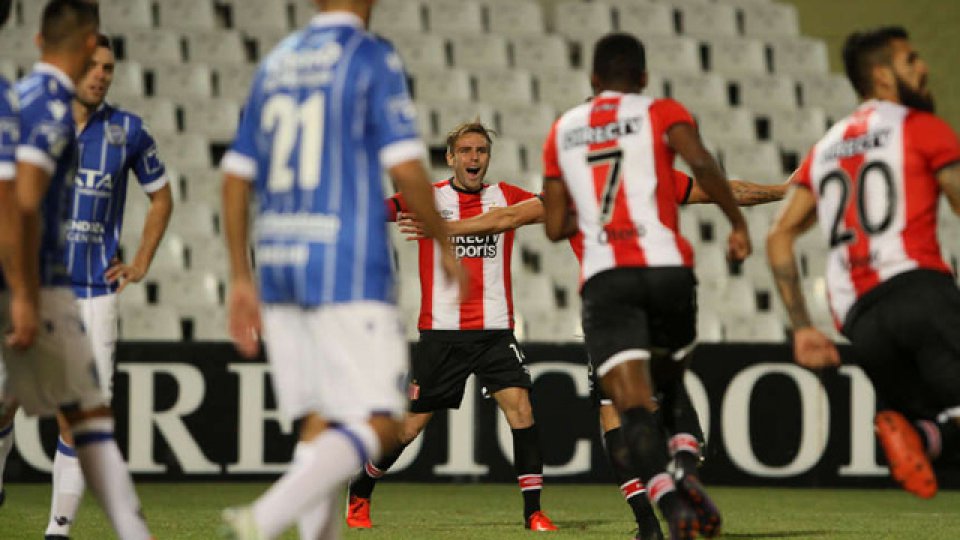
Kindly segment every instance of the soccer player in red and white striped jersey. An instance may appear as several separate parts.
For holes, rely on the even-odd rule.
[[[677,483],[667,472],[667,443],[655,414],[655,393],[677,394],[696,333],[692,247],[678,232],[676,185],[672,178],[675,154],[679,153],[691,168],[700,185],[721,208],[733,226],[728,242],[730,259],[741,260],[751,252],[748,230],[720,167],[703,146],[691,115],[678,102],[668,99],[653,99],[639,95],[646,82],[644,47],[635,37],[615,33],[597,41],[591,78],[596,97],[566,112],[554,125],[544,145],[545,223],[547,236],[554,241],[576,236],[574,250],[580,252],[585,342],[602,387],[620,414],[623,434],[638,474],[646,485],[648,498],[659,506],[670,524],[672,538],[694,538],[698,530],[711,537],[719,532],[720,514],[698,481],[695,470],[685,470]],[[665,413],[662,426],[673,432],[680,418]],[[668,351],[666,355],[651,355],[656,348]],[[575,207],[576,217],[571,218],[570,207]]]
[[[848,36],[843,53],[847,75],[863,101],[850,115],[833,126],[810,152],[794,177],[795,188],[768,237],[768,258],[793,327],[795,359],[801,365],[815,369],[840,364],[836,346],[811,323],[800,288],[793,250],[794,239],[818,221],[830,248],[826,273],[830,304],[837,327],[851,340],[856,359],[874,383],[881,409],[875,419],[875,429],[889,461],[893,477],[908,491],[925,498],[936,494],[936,479],[929,461],[943,453],[960,451],[960,293],[941,254],[936,229],[940,193],[945,193],[954,212],[960,214],[960,143],[953,130],[933,113],[933,98],[927,86],[928,70],[902,27],[886,27]]]
[[[443,278],[439,266],[441,246],[429,238],[419,242],[419,265],[422,299],[418,327],[421,337],[411,365],[410,410],[404,421],[399,448],[376,463],[366,463],[365,470],[351,485],[347,524],[355,528],[370,527],[370,498],[376,481],[399,457],[403,449],[419,435],[437,410],[460,407],[468,376],[475,373],[486,397],[494,397],[505,416],[513,434],[515,467],[524,503],[524,526],[537,532],[557,529],[540,508],[543,460],[529,396],[532,381],[524,364],[524,355],[513,334],[514,323],[510,268],[514,234],[512,230],[499,234],[451,237],[458,258],[469,275],[469,287],[465,296]],[[477,121],[458,125],[447,137],[447,162],[454,172],[454,177],[434,184],[435,203],[442,217],[449,221],[477,216],[494,208],[506,207],[538,196],[510,184],[484,182],[493,146],[490,131]],[[388,220],[396,220],[398,213],[409,211],[402,197],[397,195],[387,200]]]

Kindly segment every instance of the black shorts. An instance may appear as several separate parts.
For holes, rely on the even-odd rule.
[[[470,374],[475,374],[486,398],[504,388],[517,387],[531,389],[532,381],[526,367],[523,363],[524,355],[511,330],[436,331],[422,331],[413,356],[410,391],[410,412],[421,413],[432,412],[440,409],[459,408],[464,392],[466,380]]]
[[[930,270],[914,270],[894,277],[868,293],[856,303],[848,316],[843,332],[851,341],[858,362],[875,386],[879,405],[883,408],[892,408],[915,418],[932,418],[945,411],[960,406],[960,291],[950,275]]]
[[[582,315],[586,346],[595,372],[602,374],[622,358],[621,354],[641,351],[654,356],[653,373],[655,381],[661,376],[674,377],[682,373],[683,363],[673,360],[683,360],[696,341],[696,279],[691,269],[683,267],[664,267],[660,268],[620,268],[604,271],[590,278],[582,288]],[[660,357],[664,362],[655,362]]]

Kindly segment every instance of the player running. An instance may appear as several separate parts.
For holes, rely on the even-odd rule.
[[[794,240],[817,221],[830,247],[826,275],[831,310],[838,328],[851,340],[855,357],[875,386],[880,411],[875,418],[875,429],[888,460],[893,478],[911,493],[924,498],[935,496],[938,487],[930,461],[957,451],[960,438],[960,292],[941,254],[936,231],[939,196],[944,192],[954,213],[960,214],[960,143],[948,124],[933,114],[933,99],[927,84],[928,68],[913,47],[903,27],[884,27],[848,36],[842,53],[848,78],[863,101],[851,115],[834,125],[810,152],[797,173],[784,209],[770,231],[767,243],[769,262],[793,328],[796,363],[815,370],[841,363],[835,345],[811,323],[802,294],[793,249]]]
[[[132,540],[150,538],[130,476],[113,437],[114,419],[97,377],[93,353],[81,320],[65,263],[64,228],[73,194],[71,179],[76,166],[75,123],[70,111],[75,85],[86,69],[97,44],[97,15],[95,6],[78,0],[51,0],[42,11],[40,38],[41,59],[32,73],[17,84],[17,99],[20,105],[19,142],[16,151],[17,167],[13,190],[3,187],[5,200],[15,191],[16,205],[5,202],[3,265],[9,288],[2,294],[3,315],[14,329],[4,342],[3,357],[7,371],[3,402],[10,411],[18,400],[27,414],[47,416],[62,413],[74,437],[80,468],[119,537]]]
[[[407,349],[397,315],[381,185],[381,173],[386,168],[410,206],[424,213],[427,230],[438,239],[437,273],[459,281],[460,269],[433,203],[429,180],[422,161],[426,151],[416,132],[416,119],[401,62],[393,47],[365,31],[372,5],[371,0],[316,0],[320,10],[308,27],[288,37],[263,61],[256,74],[235,141],[223,161],[225,227],[231,265],[230,330],[239,351],[246,357],[258,356],[261,323],[279,407],[285,418],[303,420],[291,469],[249,507],[224,511],[225,534],[242,540],[273,539],[297,521],[302,538],[337,538],[340,519],[330,517],[341,488],[364,463],[394,449],[405,402],[403,391],[408,372]],[[258,213],[256,245],[260,285],[255,287],[248,257],[248,214],[251,192],[257,195]]]
[[[412,364],[410,391],[410,410],[406,416],[397,449],[380,460],[366,463],[363,472],[351,483],[347,523],[351,528],[369,528],[371,496],[376,482],[398,459],[403,449],[421,433],[437,410],[460,407],[468,375],[476,375],[486,397],[493,397],[503,412],[512,431],[514,447],[514,465],[524,503],[524,527],[536,531],[552,531],[558,529],[541,509],[540,498],[543,481],[543,461],[538,434],[529,397],[532,381],[523,363],[524,355],[514,336],[513,300],[510,273],[514,232],[510,230],[500,234],[453,237],[456,253],[470,274],[469,293],[461,299],[454,288],[440,279],[437,263],[442,247],[429,239],[419,241],[419,266],[422,297],[418,326],[420,338]],[[463,219],[538,197],[506,182],[492,184],[484,183],[493,146],[490,131],[478,121],[458,125],[447,137],[447,162],[454,172],[453,178],[434,184],[434,197],[441,214],[447,220]],[[403,196],[394,196],[386,202],[390,221],[409,208]]]
[[[80,81],[72,105],[73,116],[77,126],[78,160],[71,216],[67,227],[67,265],[83,322],[93,347],[98,376],[107,401],[111,400],[115,345],[117,338],[117,296],[128,283],[140,281],[146,274],[171,215],[173,200],[164,165],[158,158],[155,142],[140,117],[105,102],[113,77],[115,60],[108,37],[100,35],[89,69]],[[61,433],[53,463],[53,490],[50,518],[45,534],[47,540],[67,538],[82,497],[84,483],[70,433],[61,422]],[[129,265],[119,260],[117,250],[119,244],[129,176],[131,169],[150,201],[140,246]]]
[[[676,101],[639,96],[646,82],[645,59],[642,43],[627,34],[610,34],[597,42],[591,77],[595,98],[566,112],[554,125],[544,147],[546,235],[553,241],[574,237],[574,250],[580,253],[584,327],[586,347],[603,389],[620,415],[623,436],[636,471],[646,486],[648,498],[660,508],[670,525],[671,538],[693,538],[698,531],[709,537],[719,533],[721,515],[700,484],[695,471],[683,470],[676,483],[667,471],[668,447],[655,412],[657,392],[673,402],[682,390],[682,377],[696,336],[695,283],[692,248],[678,232],[676,183],[672,177],[674,156],[678,152],[690,166],[701,188],[718,204],[732,224],[727,253],[732,260],[743,260],[751,251],[746,224],[720,167],[702,144],[691,115]],[[671,433],[691,433],[683,417],[664,405],[661,424]]]

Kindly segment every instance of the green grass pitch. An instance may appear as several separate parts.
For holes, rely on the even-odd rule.
[[[898,490],[845,490],[717,488],[711,490],[725,515],[724,538],[757,539],[953,539],[960,538],[960,492],[941,492],[934,500],[922,501]],[[512,539],[529,538],[533,534],[520,528],[521,500],[515,486],[502,484],[403,484],[387,482],[377,488],[372,516],[376,527],[368,531],[345,531],[343,537],[352,540]],[[250,502],[267,484],[251,483],[141,483],[138,487],[151,528],[159,540],[216,539],[221,507]],[[547,485],[544,492],[543,507],[561,529],[551,537],[587,539],[629,539],[633,528],[630,513],[613,485]],[[0,510],[0,540],[40,539],[47,519],[49,488],[46,484],[7,484],[7,502]],[[113,538],[104,516],[87,495],[72,536],[74,540]],[[297,538],[293,531],[283,538]]]

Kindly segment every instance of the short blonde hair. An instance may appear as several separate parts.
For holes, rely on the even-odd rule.
[[[492,136],[496,135],[495,131],[487,127],[477,118],[471,121],[462,123],[458,125],[447,134],[446,141],[447,152],[451,154],[453,153],[456,142],[463,136],[470,133],[475,133],[483,135],[492,148],[493,143]]]

